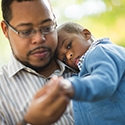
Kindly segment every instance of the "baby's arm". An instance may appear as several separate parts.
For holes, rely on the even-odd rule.
[[[70,98],[72,98],[74,94],[74,89],[71,83],[71,82],[66,79],[65,79],[62,77],[57,77],[55,76],[51,78],[51,81],[58,81],[59,87],[61,88],[59,88],[62,92],[64,94]],[[52,84],[54,83],[52,82],[51,82]]]

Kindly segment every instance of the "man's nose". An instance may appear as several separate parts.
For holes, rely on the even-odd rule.
[[[43,34],[39,31],[37,31],[35,35],[33,37],[33,42],[31,43],[40,43],[45,42],[46,39],[44,34]]]

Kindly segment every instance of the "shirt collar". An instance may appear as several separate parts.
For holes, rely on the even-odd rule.
[[[39,75],[41,75],[32,69],[28,67],[27,67],[21,63],[15,58],[13,54],[11,56],[10,62],[8,64],[8,70],[9,68],[8,73],[10,78],[11,77],[15,75],[22,70],[26,70],[28,72],[35,73],[33,74]],[[58,60],[57,61],[58,65],[59,64],[60,69],[55,70],[53,74],[50,76],[48,77],[52,77],[52,75],[62,76],[62,75],[66,69],[67,68],[72,70],[73,72],[73,69],[72,69],[66,65],[62,62]]]
[[[63,73],[67,68],[75,73],[76,73],[76,71],[62,62],[59,60],[57,60],[57,64],[58,63],[61,70],[60,74],[57,76],[61,76]]]
[[[17,60],[15,58],[12,53],[10,61],[8,64],[8,71],[9,77],[11,77],[21,70],[25,68],[26,67]]]

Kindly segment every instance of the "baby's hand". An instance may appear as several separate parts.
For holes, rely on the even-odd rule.
[[[66,95],[70,98],[72,98],[74,94],[74,90],[72,84],[71,85],[70,81],[67,80],[62,77],[53,76],[51,79],[51,84],[55,85],[54,84],[55,82],[59,84],[59,88],[61,92],[62,90],[62,93]],[[52,83],[52,81],[53,81],[53,82]]]

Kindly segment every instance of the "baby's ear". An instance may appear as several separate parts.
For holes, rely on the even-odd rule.
[[[84,38],[88,39],[87,40],[91,38],[91,32],[87,29],[83,29],[82,34],[84,37]]]

